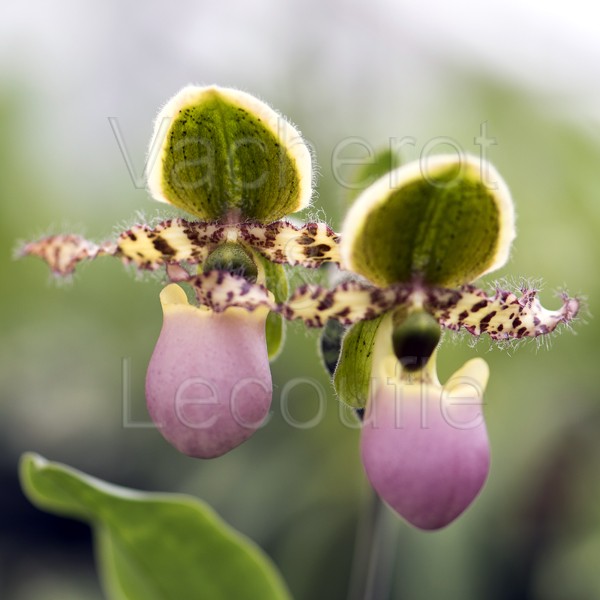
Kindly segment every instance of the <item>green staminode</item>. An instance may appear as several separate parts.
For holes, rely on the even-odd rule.
[[[416,311],[406,316],[405,310],[397,309],[393,316],[392,345],[396,357],[404,369],[410,372],[418,371],[426,365],[436,348],[441,338],[441,329],[435,318],[423,311]]]
[[[311,159],[310,154],[299,133],[281,116],[251,95],[235,90],[213,86],[204,88],[190,86],[185,88],[169,101],[158,116],[154,133],[159,136],[168,120],[168,128],[149,179],[149,188],[155,198],[172,204],[204,220],[250,221],[271,222],[307,206],[311,195]]]
[[[206,273],[212,270],[216,270],[225,271],[245,278],[251,282],[256,282],[258,273],[257,266],[249,254],[244,249],[241,245],[233,242],[228,242],[219,246],[209,254],[202,266],[202,270]]]

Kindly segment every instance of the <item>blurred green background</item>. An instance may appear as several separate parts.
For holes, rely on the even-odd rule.
[[[511,187],[516,202],[518,233],[510,261],[496,276],[542,282],[542,301],[549,309],[558,306],[557,289],[587,296],[589,308],[573,329],[553,337],[547,349],[530,342],[508,350],[490,350],[489,343],[447,339],[439,357],[441,381],[470,357],[482,354],[492,366],[485,411],[493,450],[490,480],[473,506],[455,523],[439,533],[420,533],[387,514],[383,519],[387,555],[376,560],[392,563],[389,599],[600,599],[600,407],[598,385],[600,214],[600,20],[574,1],[567,12],[551,2],[541,11],[532,3],[423,2],[257,1],[88,2],[26,2],[7,2],[0,9],[0,233],[0,597],[4,600],[96,600],[103,597],[93,569],[93,553],[87,527],[35,511],[18,490],[16,467],[20,453],[30,449],[118,484],[152,490],[187,492],[208,500],[223,517],[262,546],[277,563],[297,600],[351,598],[369,550],[355,540],[372,502],[358,455],[358,432],[339,408],[316,354],[317,333],[290,326],[285,351],[272,367],[275,389],[272,419],[252,440],[220,459],[202,463],[179,455],[149,425],[143,395],[145,369],[161,326],[157,279],[138,278],[113,259],[100,260],[79,269],[73,285],[56,285],[40,260],[12,260],[17,242],[53,232],[76,231],[101,241],[115,234],[122,226],[171,212],[151,201],[139,181],[154,117],[161,104],[186,83],[230,85],[258,95],[293,120],[312,144],[319,165],[318,194],[308,217],[324,218],[338,228],[345,209],[347,171],[332,164],[334,153],[359,159],[366,150],[401,143],[403,160],[417,158],[422,150],[447,153],[456,145],[476,155],[483,125],[494,142],[487,154]],[[291,427],[282,416],[282,400],[292,418],[311,427]]]

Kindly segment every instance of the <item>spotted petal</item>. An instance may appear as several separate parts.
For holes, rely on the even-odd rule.
[[[135,264],[138,268],[154,270],[166,263],[177,263],[181,262],[200,263],[204,261],[212,249],[227,239],[227,231],[225,227],[218,223],[193,222],[182,219],[170,219],[160,223],[153,228],[143,224],[134,226],[130,229],[120,234],[117,244],[117,256],[121,257],[125,262]]]
[[[115,255],[117,251],[116,244],[108,242],[104,244],[98,245],[80,236],[72,234],[50,236],[33,242],[27,243],[18,250],[18,256],[37,256],[46,262],[54,274],[60,276],[67,276],[73,273],[77,264],[84,260],[90,260],[103,255]]]
[[[473,286],[465,286],[455,289],[436,287],[424,287],[420,284],[398,284],[382,288],[356,281],[346,281],[330,290],[316,285],[303,285],[293,293],[288,301],[276,308],[288,319],[302,319],[307,326],[321,327],[331,318],[345,325],[351,325],[360,321],[374,319],[393,308],[402,306],[410,310],[423,309],[434,317],[442,327],[452,330],[464,329],[474,335],[488,334],[493,340],[504,340],[538,336],[552,333],[560,323],[569,324],[578,314],[580,303],[578,299],[562,295],[562,307],[556,310],[545,309],[540,303],[536,290],[525,290],[520,295],[504,290],[498,290],[491,296]]]
[[[19,251],[20,256],[32,255],[43,259],[57,275],[71,275],[78,263],[101,256],[114,256],[143,270],[155,270],[163,266],[184,262],[190,264],[202,263],[217,246],[226,242],[237,242],[253,247],[265,258],[272,262],[315,268],[327,262],[339,262],[338,236],[325,223],[311,223],[301,226],[295,226],[286,222],[278,222],[265,225],[258,222],[226,225],[215,222],[196,222],[183,219],[168,219],[152,227],[143,224],[135,225],[120,234],[116,242],[108,241],[98,245],[80,236],[71,234],[52,236],[25,244]]]
[[[505,340],[539,336],[551,333],[560,323],[568,323],[576,317],[579,309],[579,300],[562,295],[562,307],[554,311],[546,309],[541,305],[536,290],[530,289],[522,291],[521,295],[498,289],[495,294],[489,296],[483,291],[470,285],[456,290],[433,288],[428,291],[428,297],[424,306],[438,321],[445,328],[455,330],[463,328],[473,335],[488,334],[493,340]]]
[[[385,289],[380,289],[370,285],[356,281],[346,281],[330,290],[317,285],[304,285],[296,289],[287,302],[278,308],[287,319],[301,319],[308,327],[323,327],[329,318],[336,320],[345,325],[350,325],[359,321],[373,319],[387,311],[395,305],[404,303],[410,295],[410,288],[402,286],[395,286]]]
[[[437,156],[407,164],[383,177],[362,193],[346,216],[342,230],[342,267],[361,275],[380,286],[417,280],[425,284],[452,287],[470,282],[482,275],[498,268],[506,262],[514,235],[514,220],[512,200],[504,181],[492,166],[474,157]]]
[[[202,262],[213,248],[227,239],[228,231],[221,225],[214,223],[191,222],[181,219],[169,219],[153,227],[142,224],[134,226],[120,234],[116,242],[108,241],[98,245],[80,236],[71,234],[50,236],[24,245],[19,251],[19,256],[36,256],[45,261],[56,275],[63,276],[72,274],[78,263],[87,260],[92,260],[100,256],[115,256],[127,264],[134,264],[138,269],[155,270],[166,264],[183,262],[192,263]]]
[[[264,286],[250,282],[242,277],[222,271],[212,271],[199,275],[176,280],[185,281],[193,286],[199,303],[208,307],[215,312],[221,312],[230,307],[237,307],[252,311],[259,307],[266,307],[289,320],[301,319],[308,327],[322,327],[330,318],[348,325],[361,321],[374,319],[396,305],[407,302],[413,290],[408,286],[393,286],[384,290],[356,281],[346,281],[331,289],[311,284],[301,286],[295,290],[287,301],[277,302]]]
[[[156,157],[148,180],[149,190],[155,199],[177,206],[203,220],[238,221],[249,220],[270,223],[309,205],[312,192],[311,155],[299,132],[280,115],[267,105],[251,95],[237,90],[215,86],[203,87],[187,86],[167,102],[156,119],[153,144],[161,137],[160,149]]]
[[[277,306],[272,296],[264,286],[251,283],[242,277],[222,271],[211,271],[190,278],[189,282],[193,287],[199,303],[218,313],[232,307],[242,308],[248,311],[252,311],[259,307],[267,307],[271,310],[275,310]]]
[[[240,224],[240,239],[252,246],[272,262],[294,265],[301,265],[308,268],[317,267],[326,262],[339,263],[339,236],[324,223],[309,223],[300,227],[284,221],[279,221],[266,226],[256,223]]]

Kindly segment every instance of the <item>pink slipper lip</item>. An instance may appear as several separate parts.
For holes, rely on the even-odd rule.
[[[161,295],[164,319],[162,329],[148,367],[146,379],[146,401],[151,417],[166,440],[181,452],[192,457],[209,458],[220,456],[244,442],[264,423],[268,415],[272,398],[272,383],[265,337],[265,323],[268,312],[264,307],[251,312],[240,308],[229,308],[220,313],[189,305],[184,291],[175,283],[164,288]]]
[[[490,463],[489,443],[481,405],[483,392],[488,376],[489,370],[484,360],[477,358],[466,363],[442,388],[437,383],[411,382],[390,379],[380,382],[368,406],[361,435],[361,456],[368,479],[382,499],[411,524],[421,529],[432,530],[444,527],[458,517],[473,501],[481,489],[488,475]]]

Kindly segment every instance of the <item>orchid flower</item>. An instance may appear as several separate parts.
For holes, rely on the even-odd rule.
[[[80,261],[101,256],[114,256],[142,271],[165,267],[169,283],[160,295],[165,320],[146,374],[146,396],[149,413],[164,437],[180,451],[193,457],[217,457],[242,443],[263,423],[271,405],[272,385],[268,359],[276,356],[284,335],[281,306],[289,291],[283,264],[314,268],[327,261],[339,261],[336,234],[322,222],[295,226],[281,218],[309,206],[312,194],[312,161],[309,149],[295,128],[271,108],[247,93],[227,88],[187,86],[166,103],[156,119],[154,138],[161,141],[154,163],[147,183],[152,197],[190,213],[193,219],[172,218],[151,227],[141,223],[130,228],[113,241],[97,244],[75,235],[57,235],[26,244],[21,253],[43,258],[55,274],[68,277]],[[190,303],[178,283],[189,282],[198,302]]]
[[[162,290],[163,326],[147,372],[146,395],[149,412],[164,437],[183,453],[204,458],[219,456],[243,442],[260,427],[268,413],[273,391],[268,361],[276,356],[283,340],[283,319],[301,319],[308,327],[322,327],[334,321],[347,328],[334,372],[334,386],[340,399],[364,415],[361,436],[361,454],[367,476],[380,496],[411,524],[424,529],[442,528],[463,512],[480,492],[490,468],[489,443],[481,407],[489,370],[482,358],[471,359],[442,386],[436,374],[435,359],[443,330],[462,330],[500,342],[550,334],[560,324],[569,324],[579,311],[579,300],[562,295],[562,306],[554,311],[542,308],[535,290],[485,292],[472,284],[476,279],[505,265],[515,235],[513,202],[504,181],[491,165],[470,157],[436,157],[393,170],[362,193],[345,218],[341,238],[322,222],[295,226],[282,218],[308,206],[312,195],[312,156],[297,130],[269,107],[246,93],[224,88],[189,86],[172,98],[157,116],[154,135],[162,140],[149,180],[149,189],[154,198],[192,214],[192,219],[172,218],[153,226],[134,225],[115,240],[97,244],[75,235],[52,236],[24,245],[23,254],[41,256],[58,276],[69,276],[80,261],[112,255],[142,271],[164,268],[169,284]],[[315,268],[326,262],[339,263],[351,276],[331,289],[311,284],[299,286],[289,297],[284,264]],[[190,302],[180,283],[188,284],[196,299]]]
[[[523,289],[520,295],[498,288],[491,296],[471,284],[475,279],[505,265],[515,235],[513,202],[505,183],[492,166],[473,157],[436,157],[402,166],[376,181],[358,197],[343,223],[340,246],[342,268],[359,276],[330,290],[304,289],[296,292],[315,299],[311,306],[303,305],[301,313],[308,324],[322,325],[329,317],[351,327],[344,334],[333,380],[339,398],[362,414],[361,457],[369,480],[382,499],[414,526],[428,530],[446,526],[470,505],[487,479],[490,461],[489,443],[482,411],[483,394],[490,370],[482,358],[471,359],[442,386],[436,374],[435,357],[443,329],[464,330],[474,336],[488,335],[495,343],[550,334],[559,324],[570,322],[578,313],[579,301],[563,295],[560,309],[552,311],[542,308],[535,289]]]

